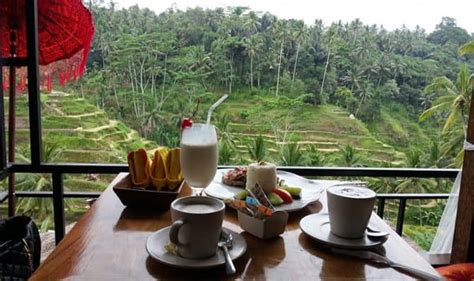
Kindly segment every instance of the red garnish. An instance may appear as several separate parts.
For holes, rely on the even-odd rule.
[[[192,119],[194,118],[198,111],[200,103],[200,98],[198,97],[196,101],[196,106],[191,117],[189,118],[184,118],[181,123],[181,129],[183,129],[187,128],[192,127],[193,122]]]
[[[186,129],[184,128],[192,127],[193,122],[192,121],[190,118],[184,118],[181,123],[181,129]]]

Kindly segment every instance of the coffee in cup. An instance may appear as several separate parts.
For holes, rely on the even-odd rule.
[[[334,186],[327,189],[327,198],[329,215],[331,232],[334,234],[343,238],[354,239],[360,238],[364,236],[369,221],[372,213],[377,193],[367,188],[351,186]]]
[[[174,201],[171,205],[172,226],[169,235],[170,241],[177,246],[178,254],[183,257],[193,259],[206,258],[215,255],[217,248],[217,244],[220,237],[225,209],[224,203],[220,200],[210,197],[196,196],[180,198]]]

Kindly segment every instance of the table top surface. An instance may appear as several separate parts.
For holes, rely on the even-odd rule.
[[[231,276],[226,276],[224,266],[198,270],[173,268],[153,260],[146,252],[145,243],[150,234],[171,224],[170,212],[139,211],[125,208],[110,187],[128,175],[122,172],[111,184],[89,210],[64,238],[33,275],[31,280],[56,280],[60,279],[77,280],[135,280],[168,279],[219,280],[232,279],[272,280],[357,279],[373,279],[396,280],[413,278],[392,268],[382,267],[356,258],[335,255],[303,233],[299,227],[299,221],[308,214],[325,212],[326,197],[324,193],[320,201],[310,205],[304,209],[290,214],[286,230],[278,239],[262,240],[243,231],[238,224],[236,210],[226,209],[224,226],[242,234],[248,245],[247,252],[235,262],[237,273]],[[390,237],[379,250],[385,251],[387,258],[424,271],[436,274],[434,269],[381,219],[374,214],[375,223],[379,229],[390,231]],[[192,193],[188,187],[184,187],[179,196],[187,196]]]

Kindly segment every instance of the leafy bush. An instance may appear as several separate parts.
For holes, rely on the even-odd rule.
[[[287,143],[281,146],[280,157],[281,155],[281,163],[286,166],[295,166],[302,165],[304,161],[303,154],[297,142],[290,142],[292,143]]]
[[[234,150],[227,142],[221,141],[219,143],[219,164],[222,165],[228,165],[233,164],[232,157],[234,154]]]
[[[315,145],[310,145],[312,146],[309,146],[304,156],[305,160],[305,164],[309,166],[316,166],[316,167],[320,166],[324,166],[326,162],[326,160],[321,152],[317,149]]]
[[[260,135],[254,139],[254,141],[247,145],[248,151],[252,161],[259,162],[264,160],[266,153],[264,138]]]
[[[250,115],[248,111],[246,110],[244,110],[239,113],[241,119],[246,120],[249,116]]]

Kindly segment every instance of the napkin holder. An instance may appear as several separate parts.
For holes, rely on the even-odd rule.
[[[285,231],[288,219],[288,213],[284,211],[275,211],[271,216],[264,219],[258,219],[254,217],[248,215],[242,212],[238,211],[238,217],[239,223],[242,229],[255,236],[262,239],[267,239],[279,236],[281,234]]]

